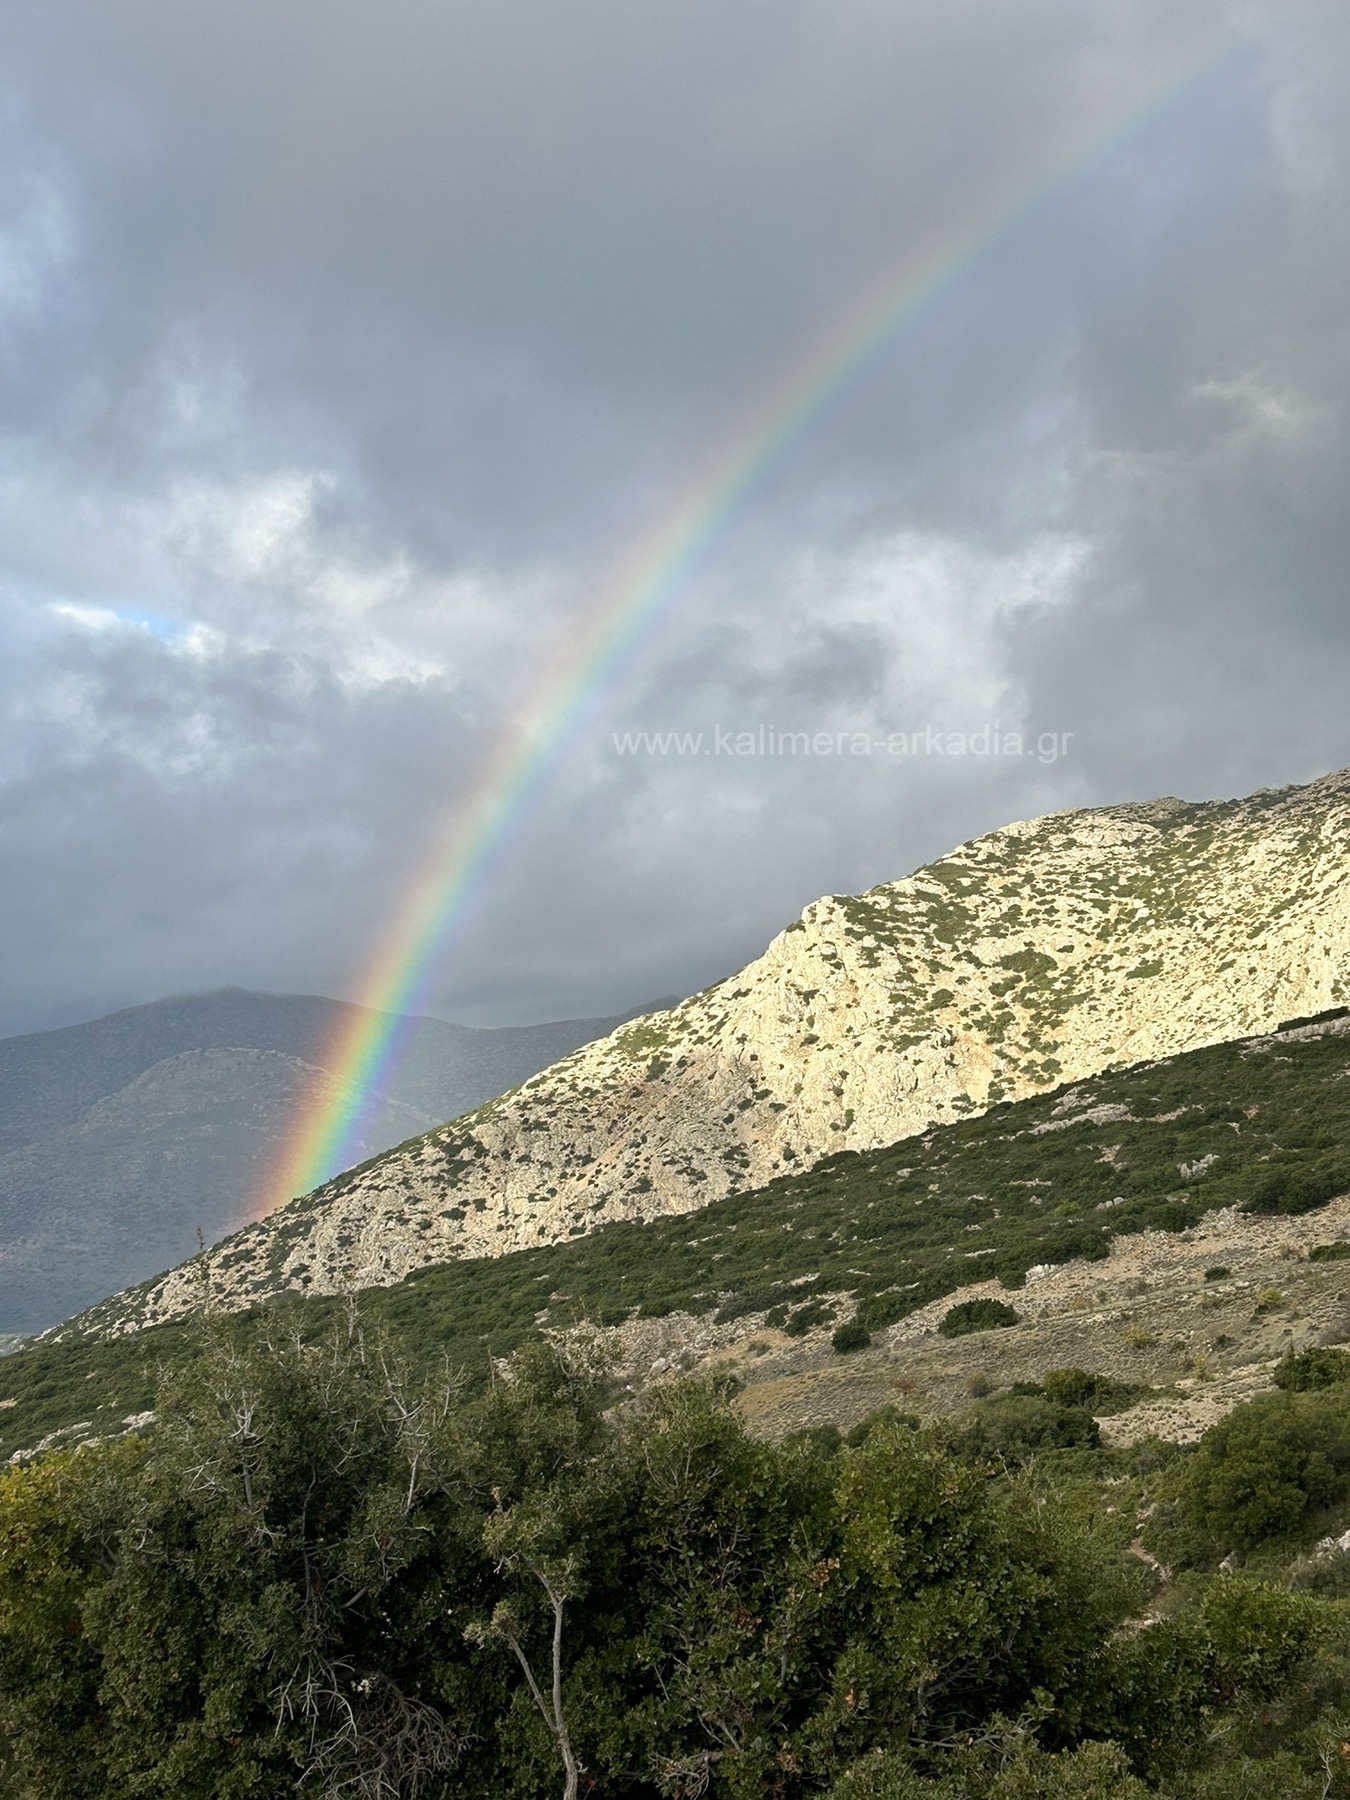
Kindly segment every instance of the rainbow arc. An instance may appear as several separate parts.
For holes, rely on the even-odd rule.
[[[408,1015],[419,1011],[435,962],[495,876],[586,717],[743,518],[755,499],[804,437],[865,384],[881,362],[968,272],[1047,203],[1220,74],[1244,48],[1232,40],[1177,50],[1149,67],[1117,70],[1109,93],[1098,94],[964,207],[904,247],[755,398],[651,527],[632,542],[594,594],[567,649],[547,669],[486,760],[471,791],[457,798],[421,867],[406,884],[352,995],[359,1006],[319,1058],[330,1073],[299,1107],[279,1155],[254,1198],[255,1218],[316,1186],[355,1158],[368,1120],[400,1055]]]

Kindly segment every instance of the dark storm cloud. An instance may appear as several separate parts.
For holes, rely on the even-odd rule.
[[[955,282],[850,399],[797,444],[740,528],[607,692],[445,962],[431,1003],[483,1021],[609,1009],[704,982],[746,957],[814,895],[893,877],[973,831],[1056,806],[1301,779],[1350,759],[1341,717],[1350,635],[1345,598],[1347,155],[1342,109],[1350,30],[1333,5],[954,0],[908,5],[537,3],[51,0],[4,25],[0,176],[0,656],[0,925],[13,967],[0,1029],[21,1029],[212,982],[345,990],[444,814],[472,789],[505,717],[557,662],[598,579],[776,369],[918,234],[968,205],[1084,105],[1181,46],[1211,71],[1039,207]],[[614,732],[789,730],[866,736],[990,725],[1073,736],[1062,755],[620,755]]]

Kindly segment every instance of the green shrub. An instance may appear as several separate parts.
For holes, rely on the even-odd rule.
[[[1150,1800],[1150,1790],[1130,1772],[1128,1760],[1118,1745],[1097,1742],[1056,1753],[1047,1752],[1023,1730],[1006,1726],[993,1743],[946,1754],[930,1772],[921,1775],[909,1758],[898,1752],[878,1750],[854,1764],[829,1790],[826,1800]]]
[[[801,1337],[806,1335],[813,1329],[828,1322],[830,1315],[829,1307],[820,1302],[811,1302],[798,1307],[788,1316],[782,1328],[789,1337]]]
[[[1344,1350],[1314,1346],[1299,1352],[1289,1352],[1277,1366],[1272,1377],[1275,1387],[1288,1392],[1309,1392],[1333,1387],[1350,1379],[1350,1354]]]
[[[918,1431],[921,1421],[917,1415],[903,1412],[892,1404],[888,1404],[863,1418],[845,1434],[845,1442],[854,1449],[864,1443],[874,1430],[883,1425],[895,1426]]]
[[[1287,1787],[1272,1780],[1270,1767],[1249,1761],[1232,1741],[1220,1747],[1223,1734],[1214,1731],[1215,1713],[1227,1713],[1227,1731],[1236,1737],[1242,1720],[1280,1695],[1288,1701],[1306,1682],[1319,1624],[1318,1602],[1278,1586],[1225,1576],[1201,1583],[1177,1584],[1171,1614],[1145,1630],[1118,1634],[1083,1680],[1084,1719],[1095,1735],[1108,1735],[1126,1750],[1136,1772],[1152,1782],[1201,1766],[1214,1780],[1165,1786],[1166,1795],[1207,1800],[1300,1800],[1329,1790],[1300,1781]]]
[[[1228,1278],[1231,1270],[1225,1265],[1217,1265],[1206,1269],[1204,1273],[1204,1281],[1209,1282],[1219,1281]]]
[[[1338,1158],[1325,1160],[1308,1169],[1277,1170],[1263,1179],[1243,1209],[1250,1214],[1277,1216],[1295,1216],[1314,1210],[1350,1190],[1350,1165]]]
[[[1328,1262],[1350,1258],[1350,1240],[1338,1240],[1333,1242],[1312,1247],[1308,1252],[1309,1262]]]
[[[753,1313],[762,1312],[766,1313],[766,1322],[773,1322],[769,1316],[773,1311],[772,1296],[756,1289],[748,1289],[731,1296],[720,1305],[713,1316],[716,1323],[732,1322]]]
[[[912,1308],[912,1298],[906,1293],[893,1291],[880,1294],[870,1295],[861,1300],[858,1309],[858,1316],[870,1331],[879,1331],[903,1318]]]
[[[1268,1541],[1305,1537],[1318,1512],[1350,1496],[1350,1393],[1339,1387],[1322,1392],[1279,1392],[1260,1396],[1235,1410],[1208,1430],[1193,1456],[1182,1464],[1177,1489],[1177,1511],[1183,1534],[1180,1549],[1185,1560],[1216,1559],[1231,1550],[1248,1551]]]
[[[1009,1327],[1019,1322],[1019,1316],[1011,1305],[995,1299],[983,1297],[961,1303],[950,1308],[939,1323],[938,1330],[943,1336],[956,1337],[986,1330]]]
[[[1345,1006],[1336,1006],[1316,1014],[1297,1017],[1282,1021],[1275,1027],[1278,1034],[1299,1028],[1345,1017],[1350,1014],[1350,1009]]]
[[[1040,1451],[1074,1449],[1098,1449],[1101,1435],[1095,1418],[1085,1406],[1058,1405],[1042,1395],[1008,1393],[976,1403],[963,1416],[952,1440],[959,1454],[968,1458],[1017,1459]]]
[[[1097,1413],[1119,1411],[1132,1404],[1142,1391],[1136,1386],[1077,1368],[1051,1369],[1042,1376],[1039,1389],[1051,1402],[1063,1406],[1087,1407]]]
[[[1087,1405],[1094,1397],[1098,1384],[1098,1378],[1079,1368],[1071,1367],[1046,1371],[1039,1385],[1042,1392],[1049,1400],[1061,1405],[1076,1406]]]
[[[1245,1699],[1268,1703],[1299,1679],[1314,1643],[1316,1611],[1308,1598],[1271,1583],[1232,1579],[1210,1584],[1200,1604],[1199,1617],[1211,1645],[1213,1685],[1220,1697],[1230,1703]]]
[[[846,1321],[837,1328],[832,1335],[831,1342],[835,1351],[841,1354],[849,1354],[867,1348],[872,1342],[870,1334],[859,1318],[855,1317]]]
[[[785,1449],[804,1448],[811,1450],[824,1457],[831,1457],[837,1453],[845,1440],[837,1427],[831,1424],[808,1426],[786,1435],[780,1442],[780,1447]]]

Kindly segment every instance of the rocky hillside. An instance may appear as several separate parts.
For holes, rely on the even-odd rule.
[[[877,1150],[840,1153],[753,1191],[710,1202],[692,1235],[687,1215],[615,1222],[602,1231],[504,1255],[444,1262],[360,1295],[361,1327],[421,1371],[459,1368],[472,1386],[492,1363],[540,1336],[606,1340],[620,1380],[637,1389],[677,1373],[731,1371],[743,1385],[741,1412],[769,1436],[820,1423],[845,1427],[902,1393],[906,1410],[941,1413],[967,1404],[971,1378],[999,1386],[1071,1364],[1157,1391],[1128,1429],[1166,1408],[1165,1436],[1188,1435],[1269,1380],[1273,1359],[1288,1349],[1350,1336],[1350,1008],[1338,1016],[1093,1077]],[[0,1459],[25,1457],[35,1446],[118,1433],[153,1409],[165,1373],[201,1348],[195,1320],[127,1334],[125,1295],[0,1358]],[[349,1326],[344,1297],[282,1295],[241,1319],[239,1343],[261,1336],[318,1343]],[[1017,1322],[967,1338],[948,1338],[939,1327],[949,1306],[979,1298],[1011,1302]],[[846,1353],[837,1343],[838,1328],[854,1328]]]
[[[648,1016],[569,1056],[504,1097],[334,1180],[228,1240],[212,1257],[213,1291],[229,1307],[286,1289],[312,1293],[390,1284],[417,1266],[564,1239],[615,1219],[685,1213],[843,1149],[868,1149],[1100,1070],[1264,1031],[1292,1017],[1318,1013],[1350,998],[1350,771],[1308,785],[1207,805],[1172,800],[1059,814],[1005,827],[892,884],[814,903],[745,970],[667,1012]],[[201,1294],[200,1274],[181,1269],[127,1298],[116,1319],[124,1326],[180,1316]]]

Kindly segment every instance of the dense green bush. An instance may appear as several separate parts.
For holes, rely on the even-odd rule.
[[[1071,1449],[1096,1449],[1100,1444],[1100,1431],[1095,1418],[1086,1406],[1058,1404],[1042,1395],[1007,1393],[979,1401],[968,1410],[952,1441],[964,1456],[1018,1459],[1036,1451]]]
[[[846,1321],[837,1328],[832,1335],[831,1342],[835,1351],[841,1354],[848,1354],[868,1347],[871,1343],[871,1336],[866,1327],[859,1318],[855,1317]]]
[[[1319,1512],[1350,1497],[1350,1388],[1334,1387],[1324,1391],[1271,1393],[1240,1406],[1209,1430],[1193,1455],[1178,1466],[1173,1507],[1175,1553],[1183,1560],[1202,1563],[1234,1551],[1247,1552],[1269,1540],[1296,1541],[1307,1536]]]
[[[1312,1346],[1300,1352],[1289,1352],[1275,1368],[1272,1379],[1276,1388],[1291,1392],[1307,1392],[1329,1388],[1350,1380],[1350,1352],[1334,1348]]]
[[[915,1430],[920,1430],[921,1422],[917,1415],[905,1412],[892,1404],[880,1408],[864,1417],[845,1434],[844,1442],[855,1448],[862,1444],[872,1432],[882,1425],[893,1425]]]
[[[811,1302],[794,1308],[787,1316],[783,1328],[788,1337],[803,1337],[811,1331],[828,1322],[831,1316],[830,1309],[822,1302]]]
[[[990,1298],[982,1297],[955,1305],[946,1312],[938,1326],[939,1333],[948,1337],[955,1337],[992,1329],[1010,1327],[1018,1322],[1018,1314],[1009,1304]]]
[[[1141,1390],[1136,1386],[1074,1367],[1048,1370],[1042,1377],[1038,1387],[1045,1397],[1056,1405],[1072,1407],[1085,1407],[1096,1413],[1107,1413],[1121,1410],[1138,1400]]]
[[[829,1791],[828,1800],[1149,1800],[1150,1790],[1130,1772],[1128,1760],[1117,1745],[1098,1742],[1056,1754],[1045,1752],[1028,1733],[1010,1728],[996,1736],[993,1743],[950,1753],[927,1775],[921,1774],[905,1756],[878,1750],[853,1765]]]
[[[1280,1586],[1225,1575],[1183,1591],[1168,1614],[1143,1630],[1117,1634],[1082,1680],[1080,1720],[1094,1735],[1120,1744],[1135,1771],[1173,1792],[1172,1784],[1186,1769],[1211,1763],[1216,1715],[1226,1715],[1224,1729],[1234,1733],[1257,1711],[1271,1720],[1280,1701],[1292,1700],[1296,1712],[1303,1707],[1320,1635],[1330,1622],[1324,1605]],[[1344,1668],[1337,1668],[1333,1678],[1338,1700],[1345,1699]],[[1303,1779],[1296,1792],[1310,1799],[1322,1790]],[[1225,1759],[1228,1780],[1237,1773],[1233,1761]],[[1184,1794],[1190,1783],[1177,1783]]]
[[[1263,1215],[1297,1215],[1311,1211],[1350,1191],[1350,1162],[1338,1156],[1319,1161],[1310,1167],[1277,1170],[1260,1181],[1244,1209],[1249,1213]]]

